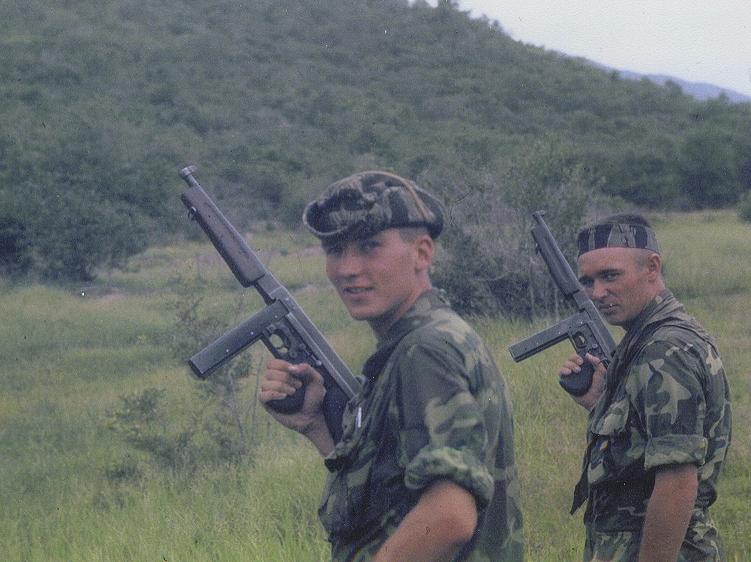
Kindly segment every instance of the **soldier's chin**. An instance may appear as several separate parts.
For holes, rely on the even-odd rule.
[[[371,311],[363,307],[352,306],[348,306],[347,308],[351,318],[358,321],[366,321],[371,319],[375,314]]]
[[[600,310],[605,320],[611,325],[618,326],[622,325],[623,320],[615,309],[609,308],[611,309],[606,309]]]

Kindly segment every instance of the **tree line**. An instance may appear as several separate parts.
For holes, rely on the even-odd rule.
[[[550,193],[564,193],[571,207],[558,213],[579,224],[602,205],[686,209],[733,205],[751,189],[751,104],[732,104],[724,98],[700,102],[682,93],[678,85],[626,80],[579,60],[517,42],[504,33],[501,23],[471,18],[449,0],[432,7],[419,0],[258,0],[251,2],[168,0],[156,4],[145,0],[57,2],[30,0],[0,5],[6,31],[0,40],[0,268],[5,276],[34,276],[57,280],[90,280],[104,267],[119,267],[147,246],[186,233],[176,170],[187,162],[199,164],[201,180],[236,224],[246,230],[266,220],[296,226],[304,203],[330,181],[361,169],[386,168],[414,179],[443,196],[449,207],[456,240],[483,241],[510,217],[520,224],[529,208],[550,203]],[[503,249],[488,257],[497,268],[506,259]],[[533,192],[544,199],[528,200]]]

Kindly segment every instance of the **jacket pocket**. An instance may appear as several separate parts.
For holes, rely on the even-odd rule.
[[[398,466],[393,442],[388,439],[384,441],[369,440],[356,450],[352,451],[346,462],[330,473],[327,480],[319,512],[321,523],[332,538],[352,536],[361,533],[370,526],[380,524],[384,517],[403,515],[402,511],[409,505],[412,493],[404,489],[402,469]]]
[[[598,419],[593,421],[591,428],[592,450],[590,457],[588,469],[588,481],[590,486],[609,481],[625,479],[631,465],[635,459],[634,452],[630,449],[633,445],[628,425],[629,415],[629,398],[624,399],[613,402]]]
[[[357,525],[353,518],[353,510],[345,475],[338,471],[328,475],[321,503],[318,511],[320,522],[331,538],[350,535]]]
[[[329,465],[332,470],[328,476],[321,504],[319,508],[319,517],[323,526],[330,535],[334,537],[351,535],[369,523],[373,517],[371,501],[373,482],[373,473],[377,458],[378,449],[372,441],[364,440],[366,442],[355,442],[345,455],[338,458],[336,462]]]

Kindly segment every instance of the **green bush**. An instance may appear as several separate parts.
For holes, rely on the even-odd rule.
[[[738,214],[739,218],[745,222],[751,222],[751,191],[746,191],[739,199],[739,201],[736,207]]]
[[[532,212],[541,211],[563,254],[571,261],[576,254],[575,239],[579,228],[589,219],[585,210],[599,204],[597,195],[598,181],[585,167],[570,164],[571,144],[551,135],[534,144],[523,158],[516,159],[513,165],[486,178],[486,185],[465,197],[462,207],[454,206],[446,233],[441,242],[444,251],[437,260],[433,278],[436,285],[446,290],[454,308],[462,314],[532,319],[536,317],[559,316],[565,306],[543,260],[537,257],[530,231],[534,223]]]
[[[442,250],[438,256],[432,276],[432,281],[436,286],[445,291],[454,309],[463,314],[475,316],[493,316],[500,312],[499,303],[495,298],[490,288],[491,277],[497,268],[487,248],[483,248],[477,239],[462,230],[456,229],[446,234],[442,240]]]
[[[256,385],[242,384],[250,377],[254,361],[251,352],[247,349],[204,380],[193,379],[195,403],[201,405],[188,413],[180,413],[167,403],[164,389],[152,387],[120,397],[119,405],[108,413],[107,427],[119,434],[134,449],[146,454],[153,465],[179,472],[191,473],[202,466],[223,463],[234,465],[245,465],[253,461],[252,453],[259,442],[256,434],[257,416]],[[182,361],[202,349],[220,334],[224,326],[245,310],[243,298],[230,304],[234,311],[228,311],[226,306],[217,306],[207,302],[216,289],[196,270],[189,268],[170,278],[171,296],[168,307],[174,315],[174,328],[169,346],[175,357]],[[131,461],[110,469],[115,476],[121,473],[127,476],[133,473]]]

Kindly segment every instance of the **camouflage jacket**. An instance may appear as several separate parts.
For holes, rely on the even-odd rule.
[[[449,479],[470,491],[476,499],[481,520],[474,538],[458,559],[511,561],[522,560],[521,516],[519,490],[514,458],[512,414],[508,391],[491,355],[475,332],[451,310],[438,291],[432,290],[422,295],[411,309],[393,327],[364,366],[365,384],[362,392],[350,402],[344,416],[344,436],[324,462],[330,472],[318,514],[332,544],[333,560],[368,560],[395,530],[408,512],[416,505],[422,491],[436,479]]]
[[[719,474],[730,442],[731,418],[729,391],[721,359],[713,340],[668,291],[664,291],[651,302],[634,322],[617,348],[606,375],[606,390],[590,415],[587,452],[584,460],[583,475],[575,493],[574,510],[588,498],[585,522],[589,529],[599,533],[632,533],[633,541],[638,541],[654,482],[655,469],[665,465],[690,463],[699,466],[699,484],[695,507],[683,549],[706,549],[700,560],[715,560],[708,553],[718,551],[716,532],[705,510],[716,500]],[[619,557],[607,552],[607,558],[599,554],[597,559],[630,560],[629,556]],[[638,549],[638,543],[629,547]]]

